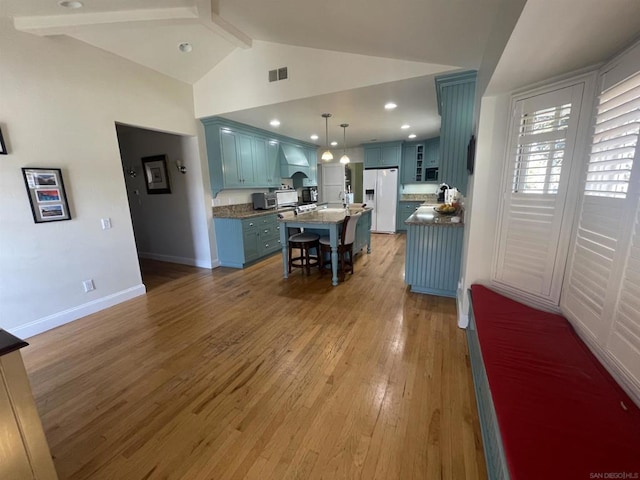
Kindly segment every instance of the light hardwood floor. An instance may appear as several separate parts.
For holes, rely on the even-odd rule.
[[[486,475],[464,331],[456,327],[454,300],[412,293],[403,284],[405,236],[373,235],[373,252],[356,259],[354,275],[337,287],[331,287],[329,276],[304,276],[298,269],[284,281],[279,255],[242,271],[220,268],[214,271],[147,261],[142,266],[149,294],[29,339],[23,355],[56,467],[61,479],[319,479],[485,479]]]

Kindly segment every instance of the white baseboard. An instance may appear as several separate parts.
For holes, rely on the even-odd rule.
[[[220,264],[214,266],[208,262],[198,259],[168,255],[158,254],[146,252],[138,252],[138,257],[154,260],[166,262],[186,265],[209,269],[214,268]]]
[[[458,316],[458,327],[462,329],[466,329],[468,327],[469,323],[469,315],[465,314],[461,314],[459,311]]]
[[[103,297],[67,310],[50,315],[18,327],[6,330],[12,334],[20,338],[28,338],[94,313],[108,308],[146,293],[146,287],[141,283],[140,285]]]

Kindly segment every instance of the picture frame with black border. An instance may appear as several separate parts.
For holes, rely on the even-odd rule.
[[[148,194],[170,194],[171,191],[166,161],[166,155],[157,155],[153,156],[145,157],[141,158],[144,173],[146,188]]]
[[[469,140],[467,151],[467,171],[470,175],[474,173],[475,162],[476,144],[476,139],[474,135],[471,135],[470,142]]]
[[[61,168],[22,168],[25,185],[27,191],[34,220],[35,223],[48,223],[58,221],[72,220],[63,180]]]
[[[1,126],[0,128],[0,155],[7,155],[8,153],[3,136]]]

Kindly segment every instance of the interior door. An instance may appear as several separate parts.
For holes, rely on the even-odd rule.
[[[343,203],[345,186],[345,174],[344,165],[340,164],[324,164],[322,167],[322,187],[320,193],[321,202],[327,202],[329,207],[342,207]]]

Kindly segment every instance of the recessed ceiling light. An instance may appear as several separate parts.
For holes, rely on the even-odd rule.
[[[280,126],[280,121],[276,119],[275,119],[271,121],[270,120],[270,125],[274,127],[276,127]]]
[[[401,126],[401,129],[409,129],[410,127],[410,125],[406,124],[405,124]]]
[[[319,140],[317,139],[319,138],[317,134],[312,134],[310,137],[311,139],[315,141],[315,140]]]
[[[60,1],[58,4],[59,6],[67,8],[75,9],[83,7],[83,3],[80,1]]]
[[[392,110],[396,108],[397,106],[398,105],[392,102],[388,102],[390,103],[385,104],[384,108],[388,110]]]
[[[411,139],[416,138],[416,134],[411,134],[407,137]]]
[[[336,146],[338,145],[337,141],[333,141],[329,144],[332,146]]]
[[[191,52],[193,48],[191,44],[188,42],[182,42],[184,43],[180,43],[178,46],[179,51],[183,53],[189,53]]]

